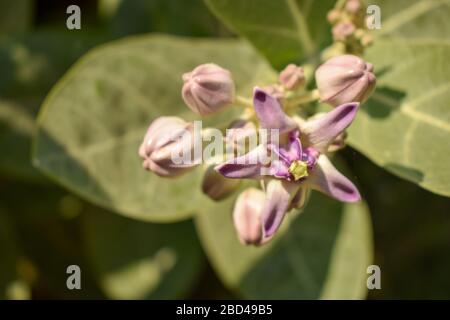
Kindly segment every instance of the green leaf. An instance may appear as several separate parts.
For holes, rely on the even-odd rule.
[[[289,63],[303,61],[317,55],[322,47],[329,42],[331,33],[326,18],[326,13],[335,5],[333,0],[314,1],[310,0],[284,0],[280,1],[264,0],[205,0],[210,9],[228,26],[237,33],[251,41],[254,46],[265,55],[275,68],[281,68]]]
[[[17,33],[26,31],[31,23],[33,4],[31,0],[17,0],[13,1],[7,0],[0,0],[0,36],[4,34]]]
[[[30,157],[31,147],[31,136],[35,128],[34,119],[40,104],[51,87],[75,59],[95,43],[95,39],[75,36],[68,34],[52,32],[40,32],[35,34],[13,37],[6,37],[0,40],[0,67],[2,74],[0,81],[0,149],[9,151],[0,153],[0,171],[5,175],[30,180],[38,180],[42,176],[31,165]]]
[[[197,226],[201,241],[212,265],[221,279],[229,288],[237,291],[245,298],[258,299],[360,299],[366,296],[366,269],[372,260],[372,233],[369,213],[365,203],[344,205],[314,192],[311,199],[301,214],[289,213],[282,226],[287,227],[267,245],[259,248],[242,246],[237,239],[232,222],[233,199],[220,204],[220,207],[204,212],[196,218]]]
[[[359,150],[377,164],[398,175],[438,194],[450,196],[450,169],[448,165],[450,161],[450,111],[448,104],[450,97],[449,66],[447,62],[450,52],[450,44],[435,41],[413,40],[379,41],[366,53],[366,60],[374,64],[377,72],[377,89],[370,100],[364,104],[355,121],[350,128],[349,140],[352,146]]]
[[[203,256],[191,221],[187,221],[170,225],[164,224],[158,225],[125,218],[109,213],[97,211],[87,214],[84,221],[85,233],[84,241],[89,260],[95,271],[103,289],[109,298],[116,299],[172,299],[184,296],[195,282],[201,270]]]
[[[189,120],[195,119],[195,115],[184,104],[180,94],[182,85],[181,74],[202,63],[213,62],[231,70],[240,93],[250,97],[253,85],[264,83],[267,78],[274,78],[273,71],[249,46],[234,40],[213,41],[209,40],[197,40],[155,35],[116,42],[93,51],[78,62],[54,88],[43,105],[38,121],[38,129],[35,141],[34,160],[37,167],[71,190],[95,203],[131,217],[155,221],[172,221],[189,217],[199,208],[210,202],[200,191],[202,171],[196,170],[176,179],[159,178],[154,174],[144,171],[137,150],[151,121],[160,115],[178,115]],[[232,108],[209,121],[226,123],[242,109]]]
[[[0,212],[0,289],[0,300],[7,299],[28,299],[30,295],[30,291],[28,286],[20,277],[18,269],[20,257],[20,251],[17,245],[17,239],[11,224],[7,216],[2,209]]]
[[[388,0],[373,0],[370,4],[378,5],[381,10],[381,30],[374,30],[374,35],[385,37],[416,39],[424,39],[428,40],[435,39],[448,40],[450,37],[450,22],[448,18],[450,13],[450,0],[398,0],[394,1]]]

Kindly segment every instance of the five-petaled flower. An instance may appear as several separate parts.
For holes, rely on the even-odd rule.
[[[354,184],[339,172],[332,164],[325,154],[329,145],[352,123],[360,104],[356,102],[346,103],[338,106],[329,112],[311,120],[299,122],[286,115],[277,99],[257,87],[254,91],[254,109],[259,120],[261,128],[279,130],[279,144],[272,141],[260,145],[246,154],[232,159],[218,165],[215,169],[225,177],[238,179],[242,178],[259,179],[263,182],[265,189],[265,199],[260,213],[256,216],[261,219],[260,223],[262,230],[258,239],[253,239],[251,244],[261,244],[266,242],[273,236],[280,226],[286,213],[291,208],[303,206],[308,189],[318,190],[338,200],[346,202],[355,202],[360,200],[360,195]],[[268,155],[271,160],[268,164],[259,160]],[[239,238],[245,238],[244,234]]]

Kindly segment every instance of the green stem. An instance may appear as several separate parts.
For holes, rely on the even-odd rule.
[[[247,98],[237,95],[235,98],[234,104],[241,107],[248,108],[253,108],[253,104],[251,100]]]
[[[286,100],[286,109],[289,109],[294,107],[312,102],[317,100],[320,98],[318,89],[315,89],[315,90],[307,92],[307,93],[297,96],[288,97]]]

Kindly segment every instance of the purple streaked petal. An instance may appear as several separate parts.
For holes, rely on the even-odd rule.
[[[307,185],[311,188],[324,193],[331,197],[344,202],[358,202],[361,198],[360,193],[354,184],[337,170],[325,155],[321,155],[319,158],[316,166],[306,181]]]
[[[296,128],[297,128],[296,122],[285,114],[278,100],[264,91],[257,87],[254,90],[254,106],[256,114],[261,123],[261,127],[267,129],[279,129],[281,133],[287,132]]]
[[[280,178],[284,178],[286,179],[290,177],[289,169],[289,165],[285,162],[281,160],[273,160],[271,163],[269,174],[275,177]]]
[[[262,162],[267,156],[267,148],[263,145],[259,145],[259,146],[246,154],[232,159],[225,162],[215,167],[215,170],[224,176],[228,178],[260,178],[262,174],[262,170],[264,166]]]
[[[292,161],[297,160],[301,160],[302,158],[302,147],[301,142],[299,138],[299,131],[297,130],[293,130],[289,135],[289,150],[288,148],[289,160]]]
[[[279,227],[288,209],[292,199],[300,186],[298,184],[278,179],[270,179],[266,186],[266,199],[262,210],[263,234],[263,240],[272,237]]]
[[[355,117],[360,103],[354,102],[342,104],[331,111],[315,119],[306,122],[301,128],[301,133],[308,145],[313,147],[321,152],[325,152],[328,145],[341,133],[349,126]]]
[[[290,157],[288,153],[284,148],[280,148],[278,145],[274,144],[269,144],[271,145],[268,145],[269,150],[273,152],[276,156],[287,164],[288,164],[291,162]]]

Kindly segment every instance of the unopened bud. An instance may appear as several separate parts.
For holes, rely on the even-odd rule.
[[[184,163],[176,163],[179,161],[174,161],[174,155],[187,154],[192,155],[195,143],[193,131],[193,124],[186,122],[180,118],[176,117],[159,117],[153,121],[149,127],[142,143],[139,149],[139,154],[143,160],[143,165],[144,169],[151,171],[160,176],[170,177],[179,175],[195,167],[196,163],[190,159]]]
[[[355,25],[351,22],[347,21],[343,22],[341,22],[335,25],[332,29],[333,39],[336,41],[346,41],[349,37],[353,35],[356,29]]]
[[[353,14],[358,14],[362,9],[362,4],[360,0],[348,0],[345,5],[345,10],[350,13]]]
[[[251,245],[249,244],[258,245],[262,243],[262,224],[261,217],[263,206],[265,202],[265,193],[262,191],[255,188],[249,188],[242,192],[238,197],[234,207],[233,216],[234,225],[238,235],[239,240],[244,244]]]
[[[373,65],[356,56],[350,55],[342,55],[330,59],[320,66],[316,71],[315,75],[321,101],[329,104],[333,106],[337,106],[344,103],[353,102],[364,102],[374,90],[376,82],[376,78],[373,72]]]
[[[295,90],[300,88],[304,85],[305,81],[305,77],[303,68],[298,66],[294,64],[290,64],[280,73],[279,77],[279,81],[286,89],[291,90]]]
[[[215,113],[232,104],[234,100],[235,92],[235,88],[233,80],[229,71],[214,64],[210,63],[208,64],[203,64],[195,68],[192,72],[186,73],[183,76],[184,84],[182,90],[182,96],[186,104],[195,112],[201,115],[206,115]]]
[[[226,131],[226,136],[227,152],[232,152],[234,156],[242,155],[248,152],[257,146],[258,140],[256,127],[254,123],[250,121],[241,119],[233,121],[229,127]]]
[[[206,171],[204,177],[203,176],[202,189],[203,193],[209,196],[212,200],[218,201],[224,199],[231,194],[239,187],[240,183],[240,179],[230,179],[225,177],[219,173],[215,169],[214,171],[214,166],[210,166]]]
[[[333,9],[328,12],[327,17],[328,22],[333,25],[334,24],[340,20],[341,15],[340,11],[336,9]]]

